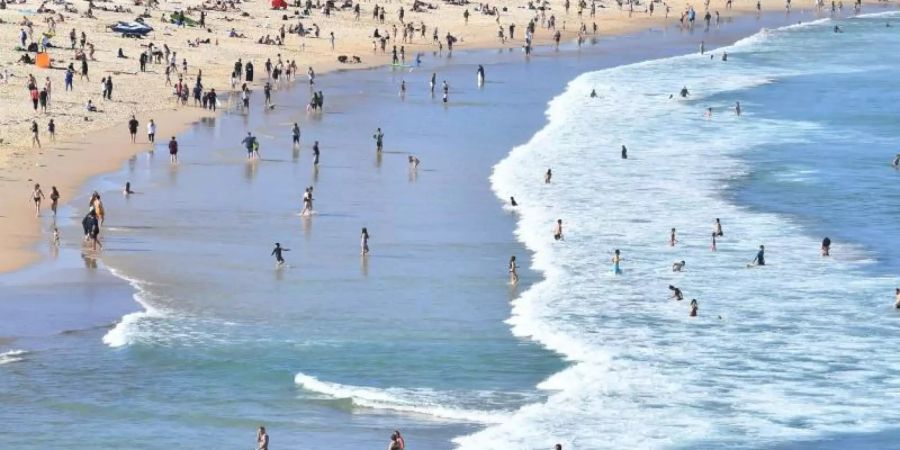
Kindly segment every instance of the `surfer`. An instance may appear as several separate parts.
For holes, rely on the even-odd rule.
[[[765,250],[764,245],[760,245],[759,250],[756,255],[754,259],[748,267],[752,265],[763,266],[765,265]]]
[[[624,145],[622,145],[621,150],[621,158],[624,159],[628,159],[627,153],[628,151],[626,146]]]
[[[562,220],[558,219],[554,228],[554,239],[558,241],[563,239],[564,241]]]
[[[830,256],[830,251],[831,241],[829,237],[825,237],[822,242],[821,247],[821,252],[822,256]]]
[[[672,267],[672,271],[675,272],[682,272],[686,264],[684,260],[683,260],[673,263]]]
[[[377,128],[376,132],[377,133],[373,134],[373,139],[375,140],[376,144],[376,151],[380,153],[383,149],[383,141],[384,135],[380,128]]]
[[[669,298],[678,301],[680,301],[684,299],[682,291],[678,288],[672,285],[668,285],[668,289],[673,292]]]
[[[551,182],[552,174],[552,170],[549,168],[548,168],[545,174],[545,179],[544,177],[545,184],[550,184]]]
[[[510,284],[517,284],[519,278],[517,274],[517,269],[516,258],[515,256],[511,256],[508,269],[510,277]]]
[[[366,227],[363,227],[361,233],[361,255],[366,256],[369,252],[368,241],[370,237]]]
[[[276,242],[271,254],[275,256],[276,262],[276,268],[280,267],[284,265],[285,261],[283,257],[282,252],[291,250],[286,248],[281,247],[281,244]]]
[[[613,273],[616,275],[622,274],[622,271],[620,267],[620,263],[622,260],[619,249],[616,249],[612,258],[613,268]]]
[[[690,317],[694,317],[698,316],[698,303],[696,299],[692,299],[690,305]]]
[[[671,228],[670,234],[669,245],[672,247],[674,247],[678,241],[677,242],[676,235],[676,230],[675,228]]]

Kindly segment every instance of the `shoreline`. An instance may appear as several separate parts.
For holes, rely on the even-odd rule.
[[[0,209],[8,212],[0,217],[0,233],[12,237],[0,244],[0,274],[12,272],[40,261],[40,252],[34,248],[47,234],[45,227],[49,201],[44,201],[42,219],[36,221],[31,212],[34,206],[18,197],[26,198],[32,183],[40,183],[46,195],[52,185],[58,186],[62,197],[60,206],[66,206],[91,177],[114,171],[129,159],[152,148],[146,141],[144,127],[150,117],[157,122],[158,142],[165,146],[165,136],[181,134],[202,120],[218,117],[227,111],[212,112],[196,107],[169,107],[135,114],[140,122],[138,144],[129,143],[126,121],[116,122],[89,135],[80,135],[69,141],[61,140],[58,144],[45,146],[30,167],[6,168],[6,174],[0,181],[0,189],[6,192],[23,194],[6,196],[0,200]],[[612,38],[653,31],[661,26],[663,30],[678,29],[676,17],[665,18],[657,17],[640,17],[635,20],[624,20],[620,17],[598,17],[601,26],[598,35],[588,34],[588,40]],[[522,52],[513,45],[500,46],[489,31],[481,31],[456,51],[510,50]],[[345,71],[366,70],[385,66],[390,60],[386,54],[376,55],[363,64],[352,66],[343,66],[334,62],[322,64],[321,74]],[[552,39],[543,32],[535,38],[535,57],[551,48]],[[723,19],[726,25],[733,20],[755,14],[751,9],[738,7]],[[305,80],[299,73],[294,81],[275,90],[291,89]],[[576,33],[567,30],[563,40],[570,46]],[[766,4],[763,8],[763,14],[776,14],[777,7]],[[790,14],[805,16],[816,11],[800,8]],[[699,25],[689,33],[704,33]],[[261,77],[253,87],[259,87],[263,81]],[[221,90],[228,96],[236,91]],[[424,53],[434,50],[428,47]],[[528,62],[523,55],[523,64]],[[59,159],[65,157],[65,164]]]

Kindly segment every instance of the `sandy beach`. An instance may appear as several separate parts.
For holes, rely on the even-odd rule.
[[[521,50],[528,21],[535,20],[534,45],[552,43],[557,29],[563,42],[577,39],[584,23],[587,39],[676,24],[691,2],[654,3],[655,11],[651,16],[645,4],[621,6],[610,2],[571,4],[567,11],[563,3],[546,4],[543,12],[520,2],[502,1],[483,8],[483,4],[418,3],[391,3],[384,6],[384,22],[371,16],[376,3],[361,3],[358,20],[352,8],[326,10],[315,5],[275,10],[266,2],[169,2],[152,4],[113,1],[94,4],[88,17],[88,4],[28,2],[7,4],[0,12],[0,33],[5,43],[0,50],[0,98],[5,106],[0,111],[0,187],[7,195],[0,197],[0,232],[9,237],[0,244],[0,272],[20,268],[38,258],[32,246],[47,233],[33,214],[29,196],[34,183],[40,183],[46,195],[52,185],[60,190],[63,205],[87,178],[114,169],[131,156],[150,148],[144,131],[149,118],[156,121],[159,139],[174,135],[212,112],[198,107],[177,105],[172,86],[180,76],[189,87],[201,71],[204,88],[224,93],[232,92],[231,73],[236,60],[255,63],[256,75],[251,88],[257,91],[265,81],[265,60],[296,61],[297,72],[293,78],[306,83],[306,69],[311,66],[319,75],[341,69],[372,67],[390,62],[392,45],[405,46],[406,64],[411,64],[417,53],[447,53],[446,33],[454,35],[457,49],[506,48]],[[48,35],[51,69],[17,62],[26,52],[16,51],[23,32],[26,44],[42,45],[43,36]],[[177,60],[167,84],[164,64],[152,60],[141,73],[138,56],[152,44],[160,53],[165,45]],[[129,39],[108,28],[119,21],[132,21],[140,17],[155,30],[142,39]],[[708,5],[714,23],[754,11],[757,5],[739,1],[729,10],[724,1]],[[34,111],[27,86],[29,74],[34,76],[38,90],[50,82],[47,112]],[[130,143],[126,123],[134,113],[140,123],[137,143]],[[100,79],[111,75],[115,83],[111,100],[102,99]],[[75,69],[72,91],[64,90],[65,68],[71,63]],[[375,48],[375,30],[390,36],[384,52]],[[89,78],[82,79],[76,52],[88,58]],[[42,148],[32,148],[31,121],[38,125]],[[777,1],[762,2],[763,11],[784,9],[784,4]],[[171,23],[174,14],[186,10],[186,27]],[[56,142],[50,141],[46,123],[52,118],[56,125]],[[360,64],[339,64],[340,56],[359,56]],[[703,7],[697,4],[697,30],[703,29]],[[280,37],[284,28],[283,46],[258,42]],[[403,42],[403,24],[410,24],[414,32]],[[99,111],[87,113],[84,105],[91,99]],[[304,27],[304,35],[288,31],[300,24]],[[74,29],[76,38],[71,49],[69,34]],[[205,27],[196,26],[203,10]],[[502,42],[497,31],[502,26],[505,36]],[[546,28],[555,15],[555,29]],[[509,40],[510,25],[515,25],[514,36]],[[437,44],[432,37],[436,28],[439,36]],[[402,24],[399,15],[400,7],[405,10]],[[125,58],[117,57],[120,48]],[[276,89],[288,83],[276,83]]]

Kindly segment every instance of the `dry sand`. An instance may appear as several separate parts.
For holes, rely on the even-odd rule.
[[[165,64],[148,64],[147,72],[139,72],[138,54],[151,42],[160,50],[164,44],[177,54],[179,73],[172,73],[173,84],[180,73],[189,87],[202,69],[204,87],[223,92],[231,91],[230,76],[235,60],[254,61],[257,83],[266,81],[265,59],[296,60],[299,79],[305,80],[306,67],[312,66],[319,74],[340,68],[365,67],[389,63],[391,45],[405,45],[408,62],[416,53],[438,51],[431,37],[436,26],[442,39],[449,32],[459,39],[454,48],[522,47],[527,22],[538,17],[535,44],[552,42],[554,31],[541,27],[540,11],[528,10],[528,2],[504,0],[489,4],[500,10],[499,17],[480,13],[478,3],[459,6],[433,0],[429,4],[437,8],[414,13],[412,1],[376,3],[386,8],[385,23],[378,23],[371,17],[376,2],[364,1],[358,21],[351,9],[335,10],[327,18],[319,7],[311,9],[308,18],[294,14],[304,8],[274,11],[267,0],[232,4],[227,11],[207,10],[206,27],[178,27],[160,20],[182,9],[204,5],[198,0],[164,2],[149,9],[132,1],[93,2],[93,18],[85,17],[89,2],[47,3],[43,6],[56,12],[36,12],[42,3],[31,0],[21,4],[9,4],[0,14],[0,94],[0,210],[0,273],[20,268],[39,257],[33,245],[48,234],[34,214],[30,196],[34,183],[40,183],[46,196],[55,185],[66,202],[89,177],[116,169],[131,156],[149,148],[144,127],[150,117],[158,124],[157,139],[162,142],[211,112],[197,107],[176,105],[172,87],[166,85]],[[633,14],[609,0],[596,3],[596,17],[590,17],[590,1],[580,17],[576,0],[566,14],[563,0],[553,0],[544,16],[554,15],[564,41],[575,38],[582,22],[586,24],[589,35],[596,22],[602,35],[627,33],[677,22],[690,3],[680,0],[669,1],[669,18],[665,19],[666,4],[657,3],[653,17],[645,12],[645,3],[635,6]],[[50,17],[55,18],[55,34],[51,39],[52,68],[46,69],[17,62],[24,52],[14,50],[27,20],[32,23],[31,37],[37,44],[50,29]],[[94,46],[94,60],[89,61],[90,81],[79,79],[80,62],[70,48],[69,33],[73,28]],[[156,30],[143,39],[127,39],[107,28],[118,21],[132,21],[146,11],[150,16],[144,20]],[[29,74],[35,76],[39,90],[49,77],[52,88],[48,112],[34,112],[27,85]],[[256,43],[261,36],[279,36],[279,27],[296,25],[299,21],[307,28],[320,27],[320,38],[288,33],[283,46]],[[717,0],[708,7],[726,17],[755,10],[755,1],[738,0],[731,11],[726,9],[724,0]],[[403,43],[398,11],[402,5],[405,11],[405,22],[427,27],[424,38],[417,32],[411,43]],[[373,30],[393,33],[394,24],[399,28],[397,39],[388,42],[388,53],[373,52]],[[130,142],[126,123],[133,113],[141,123],[137,145]],[[112,75],[114,83],[112,100],[102,100],[100,79]],[[64,91],[64,68],[72,63],[76,71],[73,91]],[[501,44],[498,34],[500,24],[508,32],[508,24],[516,24],[516,39]],[[43,149],[32,148],[30,127],[33,120],[38,123]],[[337,55],[360,56],[362,64],[339,64]],[[46,124],[52,117],[56,123],[56,143],[50,143]],[[762,9],[783,10],[782,1],[766,0]],[[695,5],[699,27],[703,27],[704,4]],[[87,113],[84,106],[90,98],[101,112]],[[191,46],[188,41],[209,39],[211,43]],[[187,17],[199,21],[199,12],[193,9]],[[232,29],[247,38],[228,37]],[[335,34],[335,50],[331,49],[330,32]],[[187,59],[187,72],[181,73],[182,60]],[[464,20],[464,10],[471,13],[467,24]],[[127,59],[116,57],[120,47]],[[117,6],[127,12],[113,12]]]

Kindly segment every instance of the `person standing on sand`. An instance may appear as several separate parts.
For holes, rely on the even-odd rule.
[[[268,450],[269,442],[269,437],[264,426],[259,426],[257,434],[257,450]]]
[[[128,126],[132,144],[136,142],[136,137],[138,129],[139,123],[135,116],[133,114],[130,120],[129,119]]]
[[[51,186],[51,193],[50,197],[51,201],[51,208],[54,218],[57,214],[58,202],[60,198],[60,194],[55,186]]]
[[[369,252],[368,241],[370,237],[366,227],[363,227],[361,233],[361,255],[366,256]]]
[[[48,123],[47,128],[48,126],[48,133],[50,137],[50,142],[55,142],[55,135],[56,125],[54,121],[55,120],[51,118]]]
[[[38,146],[36,147],[41,148],[41,145],[39,137],[39,129],[37,124],[36,121],[32,121],[31,127],[32,137],[32,147]]]
[[[39,184],[35,184],[33,192],[31,197],[34,202],[35,206],[35,216],[38,217],[40,216],[41,201],[45,197],[41,189]]]
[[[517,274],[517,269],[516,258],[515,256],[511,256],[509,263],[508,271],[510,276],[510,283],[514,285],[518,282],[519,278]]]
[[[384,134],[381,129],[382,128],[377,128],[376,132],[373,136],[374,141],[375,139],[376,145],[376,152],[381,153],[383,149],[383,142]]]
[[[168,146],[170,157],[170,163],[174,164],[178,164],[178,144],[174,136],[172,136],[170,142],[169,140]]]
[[[150,119],[149,123],[147,125],[147,130],[148,140],[151,144],[155,143],[156,126],[153,119]]]

